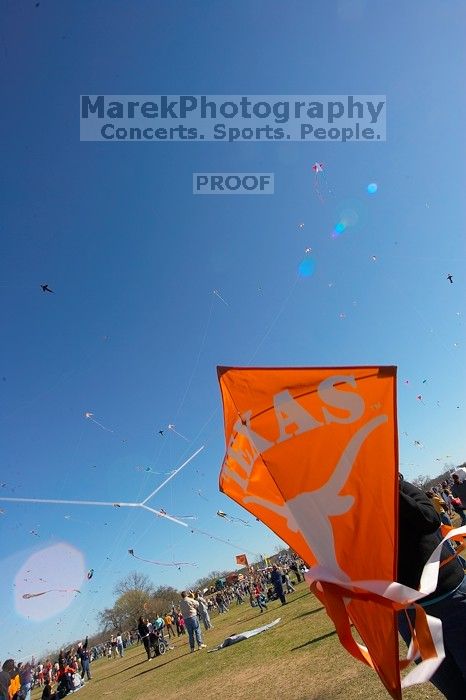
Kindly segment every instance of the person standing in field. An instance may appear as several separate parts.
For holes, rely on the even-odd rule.
[[[273,564],[272,570],[270,578],[271,582],[273,585],[275,592],[277,596],[280,600],[282,605],[286,605],[286,601],[283,589],[282,576],[281,572],[278,568],[276,564]]]
[[[189,642],[191,652],[194,652],[196,641],[198,649],[205,648],[206,646],[203,642],[199,622],[198,615],[199,604],[190,593],[183,591],[181,594],[180,609],[188,632]]]
[[[173,627],[173,620],[171,614],[167,613],[164,618],[165,627],[166,627],[169,639],[171,638],[171,636],[175,637],[175,633]]]
[[[203,624],[206,630],[213,628],[210,618],[208,610],[208,605],[206,600],[202,595],[201,591],[196,591],[195,598],[199,604],[198,612],[200,620]]]
[[[141,616],[138,621],[138,633],[142,643],[144,644],[144,647],[147,654],[147,660],[151,659],[150,641],[149,637],[150,633],[147,625]]]

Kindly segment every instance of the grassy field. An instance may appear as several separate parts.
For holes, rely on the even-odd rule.
[[[147,700],[154,697],[180,700],[197,698],[204,700],[223,696],[229,700],[343,700],[382,698],[390,698],[375,673],[350,657],[341,647],[331,622],[317,599],[309,593],[305,584],[300,584],[295,593],[288,597],[288,604],[282,607],[279,602],[271,603],[268,611],[261,614],[246,603],[240,606],[233,604],[228,613],[213,618],[214,629],[203,634],[208,648],[190,654],[186,636],[174,641],[175,649],[156,659],[147,662],[144,647],[138,646],[128,649],[122,659],[102,659],[92,664],[93,679],[77,694],[77,700],[104,698],[119,700]],[[281,622],[274,628],[258,636],[217,652],[207,653],[229,635],[257,627],[272,621],[281,616]],[[429,683],[404,692],[406,700],[438,700],[443,697]],[[33,700],[40,698],[40,691],[33,692]]]

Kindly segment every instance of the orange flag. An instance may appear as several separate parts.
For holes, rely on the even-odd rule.
[[[373,667],[393,699],[401,698],[400,669],[396,613],[403,606],[386,598],[386,585],[396,582],[398,501],[398,467],[396,411],[396,367],[369,367],[264,369],[218,367],[224,414],[226,452],[220,475],[220,489],[274,531],[311,567],[313,590],[323,602],[336,627],[340,640],[351,654]],[[351,633],[352,622],[366,646],[356,644]]]
[[[248,567],[249,566],[247,558],[248,557],[244,554],[239,554],[241,555],[236,555],[236,564]]]

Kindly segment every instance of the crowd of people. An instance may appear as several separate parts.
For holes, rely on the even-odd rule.
[[[441,543],[448,529],[465,523],[464,510],[466,506],[466,483],[462,469],[425,492],[404,480],[400,473],[398,540],[398,570],[397,579],[400,583],[418,591],[425,565],[434,551]],[[463,551],[463,543],[447,540],[441,547],[437,584],[434,591],[417,601],[417,605],[425,609],[427,614],[441,621],[444,653],[445,658],[429,680],[448,700],[461,700],[466,697],[466,658],[464,654],[466,643],[466,562],[460,555]],[[408,647],[412,640],[413,629],[418,613],[413,606],[398,614],[399,630]]]
[[[466,481],[464,477],[463,470],[457,470],[449,479],[445,480],[434,486],[430,490],[426,491],[426,495],[430,498],[443,524],[452,526],[452,519],[456,513],[459,517],[461,526],[466,525],[466,518],[465,514],[466,504]]]
[[[105,642],[90,647],[87,639],[66,651],[61,650],[55,663],[48,659],[44,662],[16,664],[12,658],[4,661],[0,675],[0,700],[30,700],[31,690],[36,686],[42,687],[42,700],[58,700],[79,689],[92,678],[91,663],[98,658],[122,658],[127,647],[134,644],[143,644],[149,661],[162,653],[160,648],[171,649],[170,640],[187,634],[190,652],[206,648],[202,633],[213,628],[211,616],[226,614],[232,605],[241,605],[247,602],[261,614],[273,600],[287,605],[286,595],[293,592],[295,584],[304,579],[305,564],[293,553],[280,554],[272,566],[248,568],[243,574],[217,581],[216,586],[195,591],[182,591],[180,601],[163,614],[156,614],[152,620],[142,616],[138,620],[137,628],[126,632],[117,631]],[[466,475],[459,471],[424,492],[400,478],[400,497],[398,561],[398,581],[417,589],[424,564],[432,550],[442,537],[438,524],[450,526],[466,525]],[[447,658],[431,680],[447,698],[465,697],[466,688],[464,663],[450,654],[450,648],[456,648],[459,639],[456,622],[458,615],[466,617],[466,590],[464,575],[465,561],[453,544],[447,543],[444,547],[437,591],[419,603],[443,621],[445,646]],[[400,621],[400,633],[409,643],[411,630]],[[454,681],[452,673],[446,671],[447,666],[459,676]],[[448,627],[451,614],[454,624],[452,628]],[[451,640],[455,640],[455,646],[451,647]]]
[[[87,639],[83,642],[65,652],[61,650],[55,663],[48,659],[44,662],[35,663],[34,658],[31,662],[15,664],[12,658],[4,662],[0,676],[0,700],[30,700],[32,689],[37,686],[42,687],[42,700],[58,700],[79,689],[84,685],[84,679],[91,680],[90,664],[92,656]],[[57,689],[52,690],[55,684]]]
[[[286,604],[285,595],[295,590],[290,577],[293,573],[298,583],[303,579],[304,563],[294,555],[288,554],[280,556],[278,564],[262,568],[250,567],[245,574],[228,583],[218,582],[218,586],[195,591],[183,591],[179,602],[163,614],[157,613],[152,620],[140,615],[136,629],[114,632],[107,641],[90,646],[88,638],[65,651],[61,650],[55,663],[48,659],[38,662],[16,663],[12,658],[4,661],[0,675],[0,700],[30,700],[31,690],[36,687],[42,688],[42,700],[57,700],[77,691],[87,682],[92,680],[91,665],[98,658],[117,659],[123,657],[127,648],[135,644],[144,646],[148,660],[156,658],[162,651],[171,649],[170,640],[186,635],[191,651],[205,648],[201,628],[205,631],[213,629],[211,615],[227,613],[232,605],[240,605],[247,602],[262,613],[271,601],[280,600],[282,605]]]

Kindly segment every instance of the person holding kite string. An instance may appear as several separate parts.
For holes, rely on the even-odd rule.
[[[202,594],[202,593],[199,589],[195,594],[195,598],[199,604],[198,613],[200,620],[203,624],[206,631],[207,630],[213,628],[210,618],[207,601]]]
[[[184,591],[181,594],[180,609],[185,622],[186,628],[188,632],[191,653],[195,651],[195,640],[199,649],[207,647],[203,642],[198,617],[197,615],[199,607],[199,603],[188,592]]]
[[[451,554],[451,548],[443,545],[437,587],[433,593],[416,602],[425,609],[426,613],[442,621],[445,658],[430,680],[448,700],[465,700],[466,693],[466,582],[463,568],[457,556]],[[414,589],[419,589],[422,572],[427,561],[434,550],[443,539],[440,528],[440,517],[430,499],[418,488],[405,481],[400,474],[399,500],[398,582]],[[408,645],[411,640],[411,631],[406,616],[408,615],[412,624],[415,617],[414,609],[399,614],[399,632]]]

